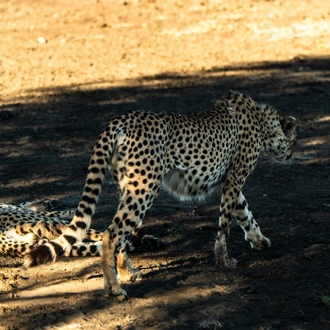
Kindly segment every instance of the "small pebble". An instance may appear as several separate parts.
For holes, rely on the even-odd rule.
[[[44,37],[38,37],[38,41],[40,44],[44,44],[48,42],[47,41]]]

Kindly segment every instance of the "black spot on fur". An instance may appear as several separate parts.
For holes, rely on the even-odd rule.
[[[80,229],[84,229],[82,230],[86,229],[87,226],[85,222],[81,221],[77,221],[76,223],[76,227]]]
[[[68,241],[70,245],[72,245],[76,242],[76,238],[72,236],[66,235],[64,235],[64,238]]]
[[[97,252],[97,247],[95,245],[91,245],[93,246],[90,246],[90,251],[93,255],[94,254]]]
[[[95,174],[99,173],[100,169],[96,167],[92,167],[91,169],[90,167],[90,172]]]
[[[88,207],[89,208],[87,208],[84,210],[85,214],[92,215],[93,214],[92,209]]]
[[[74,224],[70,224],[69,227],[71,230],[75,232],[77,229],[75,225]]]
[[[82,198],[82,200],[90,204],[95,204],[96,202],[95,198],[94,197],[90,197],[86,195],[83,195]]]
[[[94,184],[97,184],[102,185],[102,180],[100,178],[96,178],[94,181]]]
[[[82,212],[78,210],[75,211],[75,216],[80,217],[78,218],[83,218],[83,216],[84,216]]]

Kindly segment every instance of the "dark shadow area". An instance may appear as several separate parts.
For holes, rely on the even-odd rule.
[[[0,111],[7,114],[1,121],[0,141],[1,145],[0,154],[2,160],[1,171],[1,199],[16,201],[27,198],[44,197],[55,194],[60,190],[75,193],[81,189],[92,147],[99,133],[111,118],[121,113],[142,109],[160,112],[164,111],[177,112],[200,111],[208,108],[228,90],[235,89],[245,92],[260,102],[267,102],[277,107],[280,113],[295,115],[304,130],[299,138],[327,136],[327,121],[316,122],[330,111],[329,88],[329,58],[296,58],[291,61],[278,63],[252,63],[246,66],[215,68],[211,71],[196,72],[189,75],[181,75],[170,73],[121,82],[119,86],[93,89],[92,84],[51,89],[43,88],[28,93],[38,95],[39,101],[27,102],[23,99],[18,102],[4,106]],[[15,192],[15,186],[19,185],[21,193]],[[31,185],[34,191],[31,196]],[[77,179],[81,184],[77,186]]]
[[[229,252],[240,261],[235,272],[214,267],[213,247],[217,224],[220,192],[214,194],[202,203],[181,203],[162,190],[145,222],[147,232],[161,238],[161,247],[156,251],[142,251],[132,254],[133,263],[142,268],[145,278],[142,282],[124,285],[133,301],[123,303],[124,309],[144,298],[150,303],[149,307],[141,304],[141,314],[150,308],[155,318],[147,317],[135,321],[136,330],[158,321],[159,329],[167,329],[164,324],[169,320],[173,329],[195,329],[199,321],[210,317],[223,323],[225,329],[264,329],[326,329],[330,323],[330,308],[320,300],[322,295],[330,295],[330,231],[329,212],[330,203],[329,184],[330,162],[330,57],[311,58],[301,57],[285,62],[251,63],[247,65],[226,67],[187,74],[168,73],[115,83],[95,82],[95,85],[112,85],[95,88],[90,84],[52,89],[43,88],[28,92],[37,96],[32,100],[17,100],[0,108],[0,200],[13,203],[40,198],[61,199],[77,203],[83,187],[91,150],[99,134],[108,121],[118,114],[141,109],[159,112],[175,112],[202,111],[208,108],[228,90],[238,90],[250,95],[258,102],[266,102],[276,107],[281,115],[294,115],[298,121],[299,140],[292,165],[280,165],[262,157],[255,171],[247,180],[244,191],[250,206],[265,235],[272,240],[272,248],[259,252],[251,251],[240,228],[233,227],[229,241]],[[27,318],[37,318],[36,324],[41,327],[53,324],[51,319],[60,319],[59,315],[67,321],[80,313],[87,318],[101,309],[119,311],[118,303],[103,298],[101,291],[87,291],[80,293],[82,301],[78,306],[68,295],[64,308],[59,297],[48,296],[55,300],[52,307],[44,307],[45,318],[40,317],[39,307],[28,307],[24,312]],[[117,207],[118,200],[112,179],[108,176],[97,210],[94,227],[105,230]],[[84,268],[78,277],[84,277],[90,270]],[[30,329],[22,320],[19,329]],[[64,282],[72,279],[69,275],[59,280]],[[159,296],[165,297],[166,304],[160,303]],[[292,323],[298,328],[289,328]],[[45,279],[44,287],[50,283]]]

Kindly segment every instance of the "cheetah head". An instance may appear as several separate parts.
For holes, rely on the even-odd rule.
[[[296,142],[296,120],[293,116],[284,117],[280,117],[275,109],[267,105],[261,107],[262,113],[262,148],[265,153],[270,155],[276,160],[282,162],[288,161],[292,156],[292,150]]]

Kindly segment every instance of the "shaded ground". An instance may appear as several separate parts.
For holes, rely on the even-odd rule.
[[[220,194],[213,194],[205,203],[180,203],[163,191],[145,221],[147,231],[161,238],[161,247],[156,251],[140,251],[132,255],[133,264],[141,267],[144,277],[141,282],[123,285],[131,299],[120,304],[103,296],[101,269],[99,259],[63,259],[54,264],[27,270],[20,268],[20,260],[0,257],[0,328],[7,329],[220,329],[258,330],[265,329],[330,329],[330,323],[330,210],[329,178],[330,168],[330,5],[322,1],[245,1],[126,1],[121,2],[89,1],[30,1],[26,3],[10,0],[0,4],[0,28],[3,32],[0,53],[0,103],[0,200],[13,203],[40,198],[60,199],[74,206],[79,200],[92,147],[102,128],[113,115],[137,109],[178,112],[197,111],[210,107],[218,97],[230,89],[236,89],[277,107],[280,113],[297,116],[299,126],[299,141],[292,166],[283,166],[261,158],[256,170],[247,181],[244,191],[256,218],[274,246],[262,252],[250,251],[239,227],[232,228],[229,244],[230,254],[239,260],[238,270],[231,271],[214,267],[213,249]],[[110,178],[106,182],[95,217],[95,228],[105,229],[117,206],[116,190]]]

